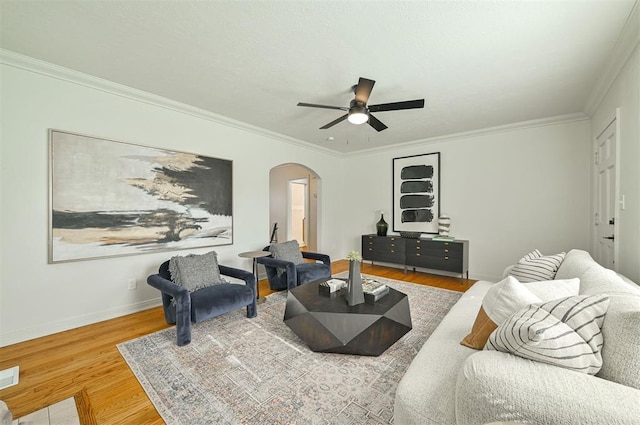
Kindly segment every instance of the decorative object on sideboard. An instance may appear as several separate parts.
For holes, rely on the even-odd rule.
[[[351,251],[346,258],[349,260],[349,274],[347,284],[347,292],[345,298],[349,306],[354,306],[365,302],[362,286],[362,280],[360,268],[362,257],[358,251]]]
[[[449,236],[450,227],[451,221],[450,217],[446,214],[445,215],[444,213],[439,216],[438,221],[438,232],[439,236]]]
[[[399,231],[400,235],[402,238],[413,239],[419,239],[422,233],[420,232],[415,232]]]
[[[379,221],[378,221],[376,225],[377,233],[378,236],[386,236],[387,234],[388,229],[388,225],[386,221],[384,219],[384,211],[380,211],[381,216]]]
[[[393,158],[393,210],[392,229],[396,232],[404,231],[436,234],[438,230],[437,218],[440,214],[440,152]]]

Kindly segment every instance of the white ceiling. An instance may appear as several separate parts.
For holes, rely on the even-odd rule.
[[[274,132],[340,152],[350,152],[512,123],[583,112],[636,0],[456,1],[247,1],[98,1],[16,1],[0,0],[0,40],[2,48],[188,104]],[[356,126],[345,121],[326,131],[318,128],[342,115],[342,111],[296,107],[298,101],[347,107],[353,95],[349,90],[360,76],[376,80],[369,104],[426,98],[426,109],[375,113],[390,128],[379,133],[367,125]]]

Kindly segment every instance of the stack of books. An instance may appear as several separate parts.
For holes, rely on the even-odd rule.
[[[326,281],[319,284],[319,290],[320,294],[324,294],[326,295],[331,294],[338,291],[342,288],[346,286],[346,281],[338,279],[330,279]]]
[[[374,302],[385,296],[389,293],[389,288],[384,284],[376,281],[372,279],[364,279],[362,286],[365,299],[366,302]]]

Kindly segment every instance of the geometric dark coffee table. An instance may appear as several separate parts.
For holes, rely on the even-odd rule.
[[[294,333],[306,343],[312,351],[377,356],[381,354],[412,328],[408,299],[406,295],[390,287],[388,294],[374,303],[366,303],[349,307],[342,292],[338,291],[330,295],[319,295],[318,284],[328,279],[322,279],[289,290],[287,297],[284,321]]]

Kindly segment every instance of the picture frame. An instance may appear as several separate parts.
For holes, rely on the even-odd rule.
[[[408,232],[432,234],[438,234],[438,218],[440,214],[440,152],[393,158],[393,232]]]
[[[49,129],[49,263],[73,261],[233,244],[233,161],[183,152],[150,147],[64,131]]]

